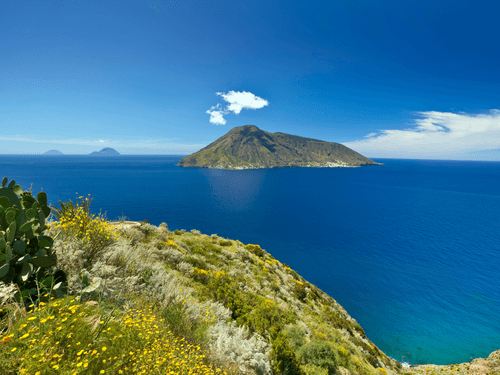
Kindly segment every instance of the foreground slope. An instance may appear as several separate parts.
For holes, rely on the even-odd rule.
[[[197,167],[227,169],[267,168],[282,167],[348,167],[370,165],[384,165],[371,160],[341,144],[328,142],[281,133],[271,133],[264,131],[253,125],[248,125],[234,128],[226,134],[199,151],[183,158],[178,165],[184,167]]]
[[[106,284],[114,288],[124,286],[140,294],[154,293],[159,301],[168,305],[180,305],[189,316],[199,314],[210,321],[210,350],[213,356],[231,360],[240,367],[240,374],[295,374],[299,375],[358,374],[374,375],[400,373],[401,364],[382,353],[366,336],[359,324],[332,298],[305,280],[289,267],[273,257],[259,246],[222,238],[216,235],[205,235],[193,229],[190,233],[181,230],[170,231],[164,226],[156,227],[145,223],[115,223],[120,229],[120,241],[110,249],[92,269],[78,272],[90,272],[89,276],[101,286],[105,277]],[[58,242],[61,265],[72,252],[67,245]]]

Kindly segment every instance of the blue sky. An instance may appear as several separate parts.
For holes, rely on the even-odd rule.
[[[376,158],[402,158],[500,160],[500,59],[498,19],[500,3],[489,1],[378,1],[368,0],[330,1],[165,1],[22,0],[2,3],[0,15],[0,154],[38,154],[55,148],[66,154],[86,154],[109,146],[124,154],[191,154],[238,126],[252,124],[270,132],[281,132],[345,144],[366,156]]]

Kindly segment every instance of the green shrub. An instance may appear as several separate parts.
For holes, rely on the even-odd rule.
[[[357,323],[354,323],[353,325],[353,329],[360,333],[363,338],[366,338],[366,335],[363,328]],[[378,350],[377,351],[378,353]]]
[[[220,246],[230,246],[232,245],[232,241],[230,240],[221,240],[219,243]]]
[[[190,248],[192,254],[198,254],[203,256],[207,255],[207,251],[206,251],[204,246],[197,244],[199,245],[195,245]]]
[[[301,347],[306,344],[305,333],[303,330],[298,327],[294,326],[291,327],[287,329],[287,333],[289,337],[290,345],[295,349],[293,350],[297,350]]]
[[[369,354],[366,358],[369,363],[374,367],[377,367],[379,362],[376,357],[372,356],[374,355]]]
[[[320,292],[318,288],[314,285],[309,285],[309,286],[311,290],[311,298],[316,301],[317,300],[321,301],[323,304],[323,300],[320,294]]]
[[[280,292],[280,287],[276,282],[272,282],[270,285],[270,289],[274,292],[276,293]]]
[[[51,211],[47,204],[47,195],[43,192],[39,192],[36,199],[32,197],[31,192],[23,192],[22,188],[13,180],[7,185],[8,179],[4,176],[0,190],[0,280],[8,286],[11,282],[16,283],[19,289],[15,294],[15,299],[19,302],[29,303],[38,299],[41,289],[49,290],[60,298],[66,291],[66,277],[62,271],[58,271],[54,268],[57,259],[53,248],[53,238],[42,234],[48,228],[45,223],[45,219],[50,215]]]
[[[211,277],[211,272],[204,269],[201,269],[194,267],[193,272],[192,270],[191,276],[194,280],[203,284],[207,284]]]
[[[328,375],[328,370],[318,366],[310,364],[306,364],[308,365],[302,365],[301,367],[305,373],[307,375]]]
[[[208,347],[208,341],[207,337],[208,327],[208,323],[197,320],[190,319],[186,311],[182,302],[175,302],[163,309],[162,317],[164,318],[172,333],[177,337],[184,337],[189,343],[203,346],[204,347]]]
[[[193,266],[197,268],[207,270],[208,268],[208,267],[205,261],[202,260],[191,256],[186,256],[184,259],[185,262],[189,263]]]
[[[232,312],[232,318],[240,324],[239,318],[248,314],[252,309],[253,304],[251,300],[257,297],[249,296],[244,292],[240,291],[234,280],[226,274],[225,273],[219,274],[212,278],[207,285],[212,298],[213,298],[220,302]]]
[[[349,322],[341,316],[338,312],[328,309],[327,312],[327,320],[336,328],[341,329],[345,329],[351,333],[352,335],[353,328]],[[352,337],[353,341],[355,339],[358,341],[355,337]]]
[[[294,375],[304,375],[304,373],[300,367],[300,365],[295,353],[294,349],[290,346],[286,332],[282,330],[272,329],[270,333],[272,341],[272,349],[270,357],[273,362],[273,370],[279,374]]]
[[[336,374],[338,367],[337,362],[338,362],[336,353],[328,342],[324,340],[314,339],[299,349],[299,356],[302,362],[306,364],[310,364],[318,366],[327,369],[329,375]]]
[[[206,252],[209,252],[215,254],[221,254],[222,251],[220,247],[210,242],[208,242],[203,245],[203,246]]]
[[[296,282],[296,285],[294,286],[293,293],[296,298],[303,302],[305,302],[305,301],[307,297],[307,292],[305,287],[303,283],[301,282]]]

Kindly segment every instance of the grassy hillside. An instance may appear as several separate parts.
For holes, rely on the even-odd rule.
[[[188,167],[198,167],[232,169],[255,168],[323,166],[347,166],[378,165],[378,164],[341,144],[323,141],[280,133],[271,133],[264,131],[253,125],[247,125],[234,128],[225,135],[221,137],[201,150],[184,158],[179,162],[179,166]]]

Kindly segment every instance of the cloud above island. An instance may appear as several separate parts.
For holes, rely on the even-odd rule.
[[[222,92],[215,93],[221,97],[229,104],[224,108],[219,104],[210,108],[206,113],[210,114],[210,123],[218,125],[225,125],[226,121],[223,116],[231,112],[237,115],[244,109],[260,109],[269,104],[268,101],[253,94],[245,91],[241,92],[229,91],[227,94]]]
[[[399,130],[390,129],[368,134],[364,139],[342,143],[346,146],[360,153],[369,157],[396,158],[440,158],[447,159],[453,155],[462,154],[472,155],[487,151],[500,150],[500,110],[492,109],[486,114],[473,114],[430,111],[416,113],[417,117],[410,128]]]

